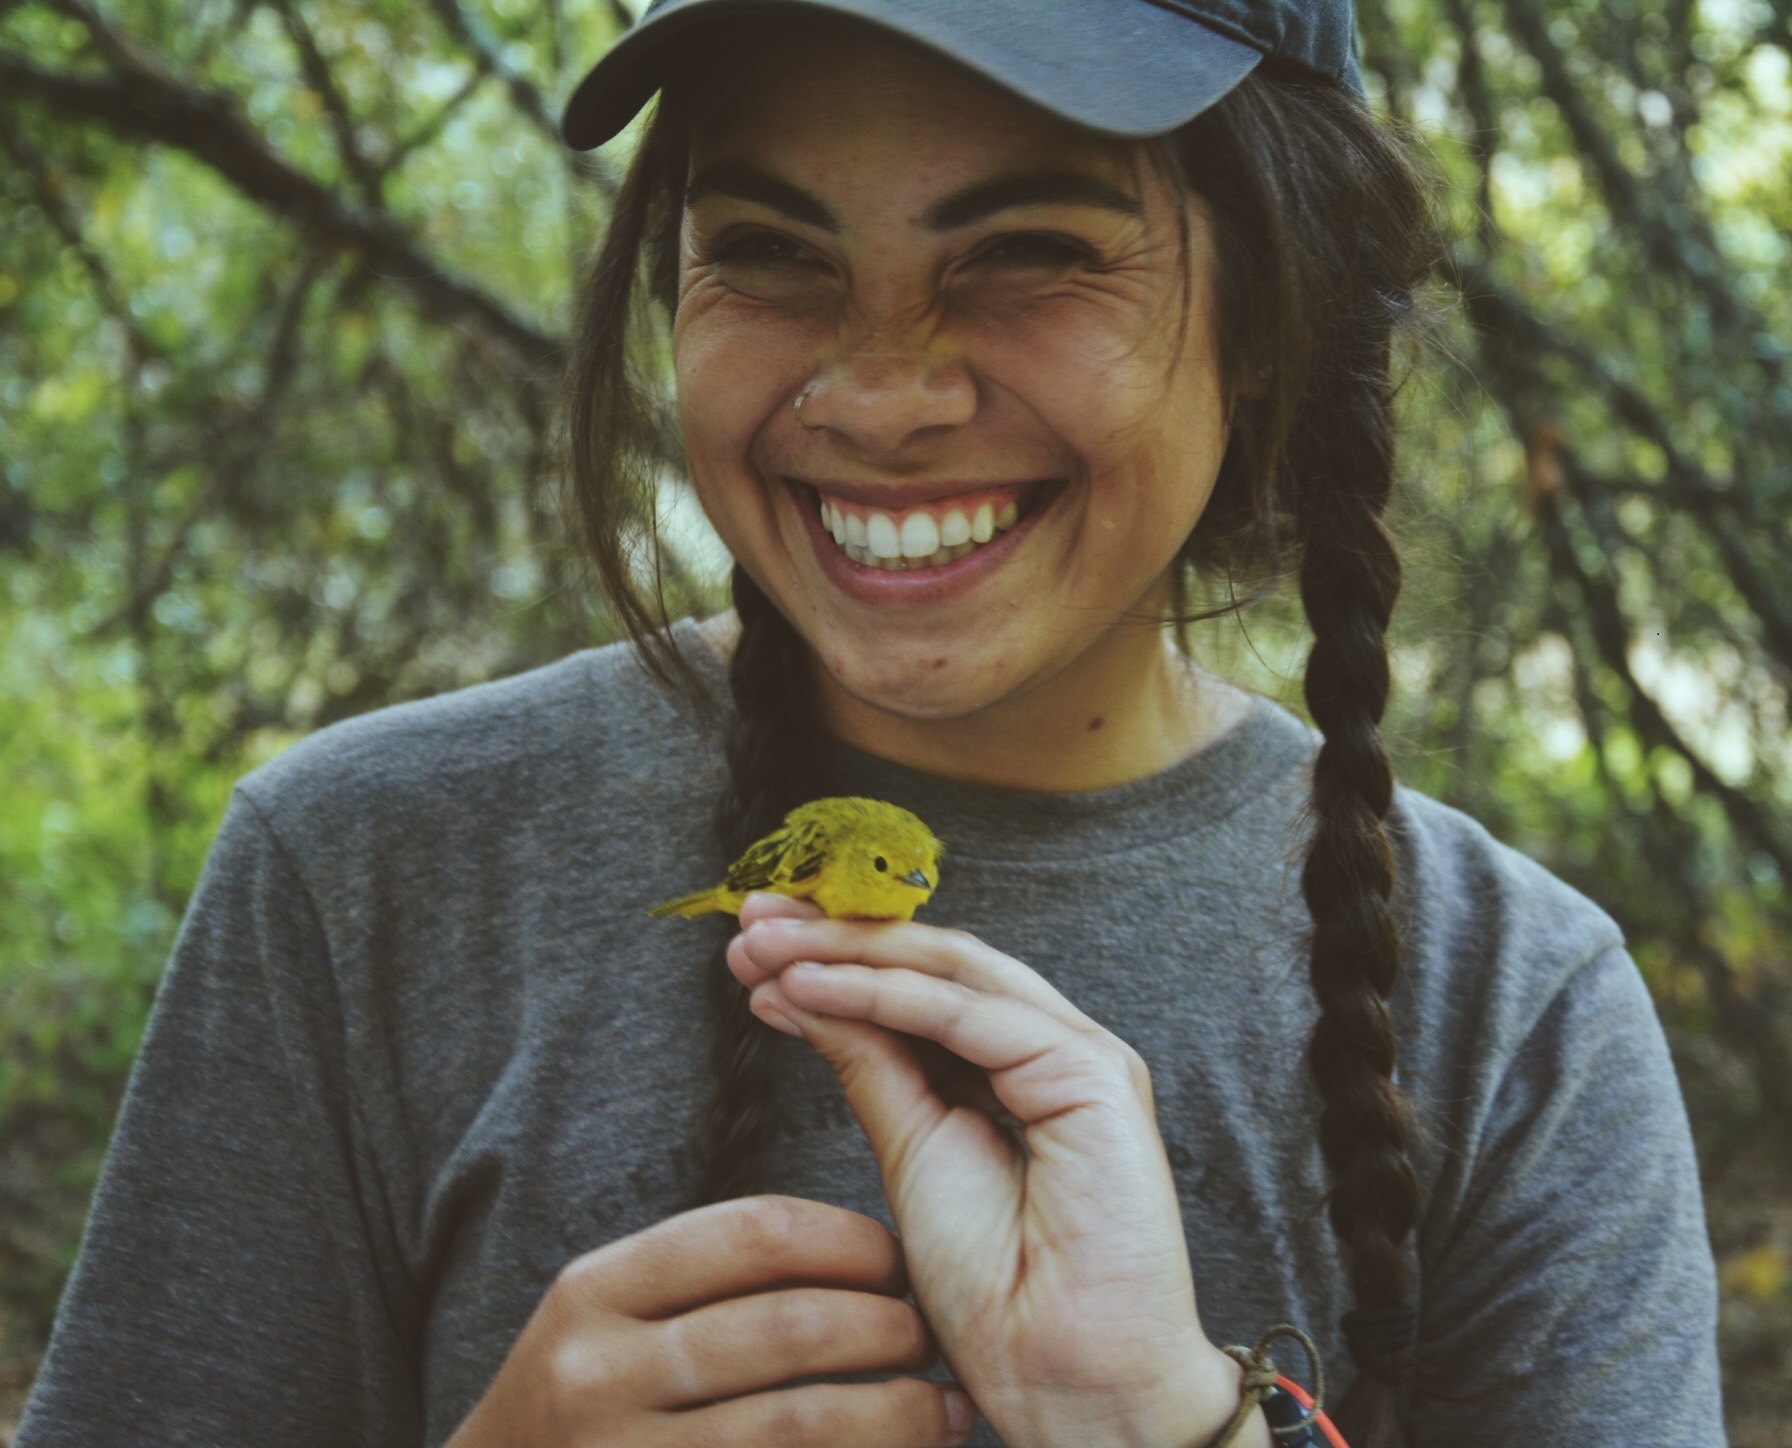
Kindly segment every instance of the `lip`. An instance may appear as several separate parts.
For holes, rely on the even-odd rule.
[[[894,513],[948,497],[1010,489],[1024,490],[1042,482],[1038,479],[1015,480],[944,480],[926,484],[881,484],[869,482],[838,482],[788,476],[785,481],[849,502]]]
[[[1065,488],[1063,479],[1032,480],[1041,484],[1033,505],[1015,526],[965,556],[938,567],[912,571],[888,571],[856,563],[841,550],[821,524],[815,487],[788,477],[783,479],[784,493],[795,508],[825,575],[844,595],[858,602],[881,607],[919,607],[943,602],[966,593],[999,568],[1033,530],[1041,518],[1052,510]],[[961,482],[937,492],[918,486],[899,490],[908,504],[967,490]]]

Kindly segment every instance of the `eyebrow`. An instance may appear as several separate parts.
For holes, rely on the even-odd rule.
[[[1027,206],[1061,204],[1081,205],[1116,212],[1135,218],[1144,216],[1143,201],[1108,183],[1078,171],[1046,170],[1014,175],[976,183],[937,202],[926,214],[925,221],[930,229],[941,232],[976,224],[1002,211]]]
[[[705,168],[692,178],[686,188],[684,200],[687,209],[706,196],[724,196],[762,205],[799,222],[831,232],[840,231],[840,221],[827,206],[809,193],[769,172],[745,162],[724,160]]]
[[[973,184],[936,202],[924,215],[924,224],[932,231],[943,232],[973,225],[1006,210],[1035,205],[1069,204],[1087,206],[1138,218],[1145,213],[1141,199],[1093,176],[1070,170],[1046,170],[1000,177]],[[840,231],[840,220],[824,203],[803,189],[750,163],[727,159],[702,169],[687,185],[684,200],[687,207],[708,196],[724,196],[762,205],[791,219],[833,233]]]

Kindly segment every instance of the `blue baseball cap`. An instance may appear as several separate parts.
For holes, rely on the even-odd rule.
[[[865,22],[939,53],[1053,114],[1100,133],[1126,138],[1157,136],[1176,129],[1221,98],[1268,56],[1290,61],[1361,92],[1351,0],[652,0],[639,21],[584,77],[565,108],[561,132],[570,148],[588,151],[618,134],[660,88],[678,38],[709,21],[745,15],[837,17]]]

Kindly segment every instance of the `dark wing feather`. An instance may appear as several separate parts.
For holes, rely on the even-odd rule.
[[[811,831],[792,840],[792,849],[787,862],[787,878],[793,882],[807,880],[818,876],[827,857],[826,841],[820,835],[820,831]]]
[[[784,878],[793,882],[811,879],[819,874],[833,846],[833,839],[816,806],[799,808],[786,818],[785,832],[787,836],[784,873]]]
[[[827,833],[820,821],[795,811],[779,829],[752,845],[728,870],[724,882],[725,889],[746,893],[810,879],[819,873],[827,855]]]
[[[779,865],[788,850],[789,832],[785,829],[780,829],[751,845],[729,868],[724,878],[724,887],[730,891],[744,893],[769,888],[778,877]]]

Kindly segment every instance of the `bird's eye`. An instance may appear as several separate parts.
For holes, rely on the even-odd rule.
[[[886,859],[880,855],[874,858],[874,869],[879,872],[885,872],[888,868],[888,864]]]

